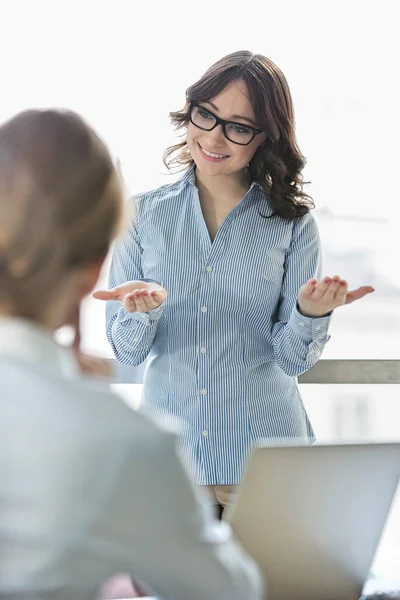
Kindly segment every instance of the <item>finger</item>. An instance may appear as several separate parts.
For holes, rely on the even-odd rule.
[[[303,288],[305,296],[311,296],[314,292],[318,282],[317,281],[316,279],[310,279],[303,287]]]
[[[339,286],[337,291],[335,297],[338,302],[343,303],[346,299],[346,295],[348,291],[348,285],[347,281],[341,279],[339,283]]]
[[[330,277],[325,277],[322,281],[318,283],[312,295],[313,300],[318,300],[322,298],[327,290],[331,282],[332,281]]]
[[[143,289],[139,291],[142,292],[138,296],[143,304],[144,307],[146,312],[155,308],[156,308],[156,304],[151,295],[147,289]]]
[[[75,354],[78,355],[80,351],[81,341],[80,318],[80,306],[78,306],[74,312],[72,316],[70,324],[74,329],[74,337],[72,343],[72,348]]]
[[[85,355],[81,354],[80,354],[78,358],[79,365],[81,369],[82,370],[86,372],[90,371],[91,373],[95,368],[95,363],[94,359]]]
[[[118,300],[120,297],[120,293],[117,289],[114,289],[110,290],[99,290],[93,293],[93,297],[96,299],[103,300]]]
[[[112,373],[112,369],[110,363],[106,360],[102,358],[93,356],[87,355],[80,353],[79,358],[79,364],[80,368],[84,373],[97,375],[105,377],[109,377]]]
[[[73,340],[72,344],[72,348],[75,353],[78,354],[80,350],[81,342],[80,326],[76,327],[75,326],[75,331]]]
[[[353,302],[362,298],[368,294],[373,292],[375,291],[373,287],[369,286],[362,286],[356,290],[347,293],[346,302],[346,304],[350,304]]]
[[[163,290],[156,290],[151,293],[152,298],[156,301],[157,305],[158,306],[164,302],[166,300],[167,294],[166,290],[162,289]]]
[[[146,305],[144,299],[143,292],[146,290],[137,290],[132,293],[132,297],[135,303],[137,312],[146,312],[147,310]]]
[[[132,293],[130,293],[125,296],[122,300],[122,305],[125,310],[130,313],[137,312],[136,302],[134,296],[133,298]]]
[[[339,276],[334,276],[331,281],[324,295],[324,299],[325,298],[333,299],[339,288],[340,280],[341,280]]]
[[[155,299],[149,294],[149,295],[144,297],[143,299],[146,306],[147,310],[153,310],[159,306],[159,305]]]

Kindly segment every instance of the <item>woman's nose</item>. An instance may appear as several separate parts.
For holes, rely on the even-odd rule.
[[[224,141],[224,135],[223,128],[221,124],[218,124],[213,130],[209,131],[207,136],[210,140],[211,142],[216,143],[220,143]]]
[[[218,146],[222,146],[224,144],[225,140],[225,136],[222,127],[222,125],[217,125],[215,128],[208,132],[207,139],[207,143],[213,147],[212,149],[216,150]]]

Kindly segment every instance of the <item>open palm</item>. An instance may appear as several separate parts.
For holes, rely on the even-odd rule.
[[[93,297],[100,300],[109,301],[109,300],[120,301],[122,305],[127,312],[146,312],[156,308],[162,304],[166,299],[167,293],[163,287],[156,283],[151,283],[140,281],[130,281],[109,290],[99,290],[94,293]]]
[[[305,316],[317,318],[325,315],[340,306],[353,303],[375,290],[370,286],[362,286],[355,290],[349,291],[347,282],[338,276],[332,278],[326,277],[319,282],[313,278],[300,288],[298,296],[298,302],[301,313]]]

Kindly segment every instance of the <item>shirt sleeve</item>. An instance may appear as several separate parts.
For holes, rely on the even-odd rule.
[[[293,228],[292,242],[285,258],[284,275],[276,321],[272,330],[274,354],[278,364],[287,375],[296,377],[314,366],[321,356],[326,344],[329,340],[328,330],[331,319],[331,315],[319,318],[304,317],[297,309],[297,298],[300,287],[313,278],[320,279],[322,268],[321,246],[318,229],[315,221],[310,213],[296,221]]]
[[[165,302],[156,308],[145,313],[128,313],[119,302],[109,301],[106,307],[106,329],[107,337],[117,360],[123,364],[136,367],[146,360],[151,348],[157,329],[158,323],[163,314]],[[147,280],[143,278],[142,265],[142,251],[135,223],[135,210],[136,202],[135,198],[132,202],[132,216],[130,226],[128,230],[115,245],[110,268],[109,281],[109,287],[113,288],[128,281]]]
[[[157,440],[148,449],[145,456],[136,448],[127,459],[114,487],[117,500],[110,508],[109,515],[114,539],[125,552],[128,571],[146,592],[164,600],[237,600],[262,600],[264,587],[258,567],[234,538],[229,523],[217,521],[212,515],[212,508],[200,491],[194,487],[176,448],[176,436],[169,433],[157,433]],[[137,468],[142,461],[142,469]]]

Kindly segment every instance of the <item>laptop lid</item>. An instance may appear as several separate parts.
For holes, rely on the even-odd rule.
[[[269,600],[357,600],[360,596],[382,532],[400,476],[400,443],[355,444],[317,444],[310,446],[261,447],[256,449],[252,456],[235,504],[226,515],[241,543],[258,562],[266,576]]]

